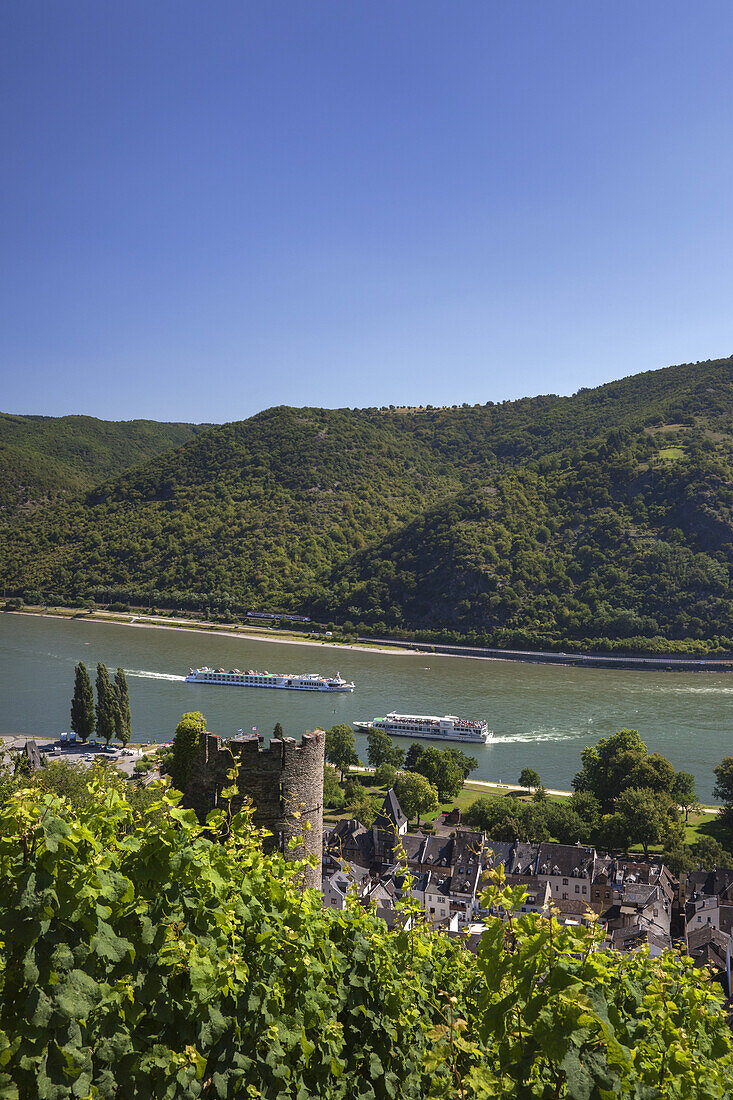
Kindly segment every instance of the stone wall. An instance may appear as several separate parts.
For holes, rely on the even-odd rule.
[[[239,795],[231,801],[234,812],[240,809],[244,798],[250,799],[254,807],[253,822],[273,834],[266,842],[270,849],[276,848],[289,858],[297,858],[303,854],[303,846],[290,850],[287,844],[292,837],[303,837],[305,850],[319,858],[319,868],[309,868],[306,876],[308,885],[320,887],[320,862],[322,847],[323,790],[325,734],[322,730],[304,734],[300,744],[291,738],[272,739],[268,747],[254,734],[223,742],[220,736],[206,732],[199,758],[193,763],[183,802],[184,806],[193,808],[201,820],[219,804],[222,789],[232,784],[226,776],[236,762],[238,766],[237,786]]]

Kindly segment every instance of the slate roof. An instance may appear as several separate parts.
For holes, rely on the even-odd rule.
[[[570,878],[589,878],[592,874],[595,856],[595,849],[578,845],[569,845],[551,842],[545,842],[538,845],[536,874],[559,875]]]
[[[486,845],[486,852],[488,864],[493,867],[498,867],[500,864],[505,866],[510,865],[513,857],[514,842],[510,841],[505,841],[487,840]]]
[[[724,958],[727,945],[730,941],[730,936],[709,925],[706,924],[698,928],[690,930],[687,935],[687,943],[688,951],[691,955],[709,943],[713,943],[722,949]]]
[[[696,893],[712,896],[716,896],[728,891],[733,884],[733,869],[716,869],[709,871],[697,871],[689,873],[687,877],[687,891],[688,895]]]
[[[393,788],[390,788],[386,794],[381,808],[375,820],[374,824],[375,828],[397,831],[407,823],[407,818],[402,809]]]

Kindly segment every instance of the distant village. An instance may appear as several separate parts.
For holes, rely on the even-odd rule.
[[[730,998],[733,948],[733,869],[712,869],[682,874],[677,879],[663,863],[612,856],[590,847],[547,842],[493,841],[481,832],[462,827],[460,810],[442,816],[436,823],[436,835],[408,833],[408,820],[391,788],[371,829],[349,818],[324,831],[322,875],[323,906],[343,910],[350,896],[372,905],[390,927],[409,925],[412,918],[397,906],[406,896],[418,900],[427,923],[453,937],[461,937],[468,948],[475,951],[487,918],[503,914],[481,909],[481,896],[491,880],[491,871],[502,866],[509,886],[525,888],[526,897],[520,911],[554,918],[566,925],[601,923],[608,947],[623,952],[646,946],[653,958],[674,947],[684,950],[700,966],[707,966]]]

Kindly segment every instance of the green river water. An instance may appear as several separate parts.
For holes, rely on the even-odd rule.
[[[168,740],[182,712],[200,709],[207,717],[210,729],[228,737],[255,727],[267,737],[278,720],[287,735],[299,737],[305,730],[384,715],[390,710],[423,714],[451,714],[487,720],[494,733],[493,743],[469,747],[480,763],[473,777],[515,783],[522,767],[535,767],[547,787],[569,788],[584,747],[624,726],[638,729],[650,750],[662,752],[678,768],[695,774],[699,797],[710,801],[714,779],[712,769],[724,755],[733,755],[733,674],[648,672],[589,669],[417,654],[378,653],[213,635],[187,631],[6,614],[0,616],[0,734],[54,735],[69,728],[69,706],[76,662],[84,660],[93,676],[97,661],[127,672],[136,740]],[[340,674],[357,685],[354,693],[344,695],[186,684],[183,679],[189,667],[203,665],[299,673]],[[365,739],[357,734],[357,749],[365,756]]]

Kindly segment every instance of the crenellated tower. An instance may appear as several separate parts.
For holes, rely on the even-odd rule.
[[[269,849],[281,850],[286,858],[299,858],[303,853],[303,846],[289,850],[288,843],[292,838],[303,838],[305,850],[321,859],[322,850],[324,758],[325,754],[325,733],[319,730],[304,734],[300,742],[288,737],[273,738],[268,746],[255,734],[223,741],[219,735],[206,732],[200,754],[192,766],[183,801],[185,807],[193,808],[202,822],[210,810],[219,804],[222,790],[232,784],[227,775],[235,763],[238,767],[237,781],[238,795],[231,802],[236,813],[245,797],[253,803],[253,822],[274,835],[267,842]],[[308,869],[306,876],[307,885],[320,888],[320,866]]]

